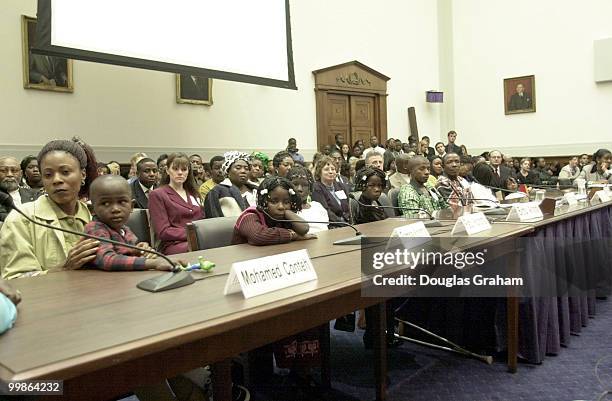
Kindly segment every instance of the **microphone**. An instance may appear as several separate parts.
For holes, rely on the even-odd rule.
[[[355,197],[353,193],[349,193],[349,197],[354,200],[360,205],[364,207],[375,208],[384,208],[397,210],[404,211],[404,210],[411,211],[416,211],[423,212],[429,216],[429,221],[424,222],[426,227],[442,227],[442,224],[434,217],[432,213],[431,213],[425,209],[419,208],[405,208],[388,205],[369,205],[364,203],[360,201]]]
[[[344,222],[336,221],[338,222],[320,221],[293,220],[283,219],[277,219],[271,216],[267,211],[263,209],[258,207],[258,210],[262,211],[266,216],[272,220],[277,222],[296,223],[300,223],[304,222],[307,223],[330,224],[337,224],[348,227],[352,228],[355,232],[355,236],[351,237],[347,239],[338,240],[333,243],[335,245],[359,245],[362,243],[362,239],[367,239],[367,237],[360,232],[354,225]]]
[[[138,248],[137,246],[108,239],[81,232],[54,226],[34,220],[14,205],[13,199],[10,195],[2,190],[0,190],[0,204],[6,207],[10,210],[14,210],[32,223],[39,226],[75,235],[84,237],[111,244],[154,254],[160,257],[169,263],[173,267],[172,272],[159,277],[142,281],[137,286],[139,288],[147,291],[156,292],[179,287],[193,283],[195,280],[190,276],[189,272],[182,271],[179,265],[174,262],[165,255],[153,250]]]

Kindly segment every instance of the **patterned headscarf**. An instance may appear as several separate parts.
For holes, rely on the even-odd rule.
[[[265,165],[266,167],[269,161],[270,160],[268,156],[262,152],[256,151],[251,154],[252,159],[253,158],[255,158],[261,160],[265,168]]]
[[[249,156],[247,153],[236,151],[225,152],[223,156],[224,158],[224,162],[222,165],[221,170],[223,175],[227,178],[229,170],[234,163],[238,160],[243,160],[248,164],[249,160]]]

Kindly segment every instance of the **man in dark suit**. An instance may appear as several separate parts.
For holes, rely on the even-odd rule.
[[[445,148],[447,154],[454,153],[455,153],[461,157],[463,153],[460,146],[456,145],[455,142],[457,137],[457,133],[454,131],[449,131],[447,135],[448,139],[448,142]]]
[[[334,138],[335,140],[334,149],[335,149],[341,152],[339,153],[342,154],[342,145],[343,145],[345,140],[343,135],[341,134],[336,134]]]
[[[156,162],[149,158],[142,158],[137,164],[137,179],[130,184],[132,191],[132,198],[134,202],[134,208],[148,209],[148,201],[149,193],[155,188],[158,172],[158,167]]]
[[[209,82],[208,78],[203,77],[184,74],[180,74],[180,80],[181,98],[184,99],[196,100],[200,100],[204,101],[209,100]]]
[[[21,180],[22,172],[19,161],[13,157],[0,157],[0,190],[9,194],[13,199],[14,204],[18,207],[25,203],[31,202],[36,200],[41,192],[27,188],[19,188],[19,183]],[[0,221],[3,222],[8,215],[10,211],[7,207],[0,205]]]
[[[511,111],[529,109],[532,107],[532,99],[530,95],[524,91],[524,85],[521,83],[519,83],[516,88],[516,93],[511,96],[508,106],[508,110]]]
[[[501,188],[505,188],[506,181],[510,176],[516,179],[516,175],[513,169],[511,169],[503,163],[503,156],[501,152],[497,150],[494,150],[489,153],[489,160],[495,176],[495,186]]]

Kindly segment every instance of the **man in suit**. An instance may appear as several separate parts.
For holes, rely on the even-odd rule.
[[[342,155],[342,146],[345,142],[345,139],[343,135],[341,134],[336,134],[334,137],[335,140],[334,149],[338,150]],[[330,151],[331,153],[331,148]]]
[[[28,188],[19,188],[19,182],[21,181],[22,173],[19,161],[13,157],[0,157],[0,190],[9,194],[13,199],[14,204],[19,207],[24,203],[31,202],[37,199],[40,194],[39,192]],[[10,211],[7,207],[0,205],[0,221],[3,222],[8,215]]]
[[[455,153],[461,157],[463,153],[460,146],[456,145],[455,142],[457,137],[457,133],[454,131],[449,131],[447,135],[448,139],[448,143],[445,147],[446,154]]]
[[[200,100],[204,101],[209,100],[209,83],[208,78],[193,75],[181,74],[180,79],[181,98],[183,99]]]
[[[521,83],[519,83],[516,88],[516,92],[511,97],[508,106],[508,110],[511,111],[529,109],[532,107],[532,99],[530,95],[524,91],[524,85]]]
[[[68,85],[67,78],[67,59],[63,58],[29,53],[29,79],[31,84],[43,84],[53,86],[60,86],[65,87]]]
[[[495,176],[495,186],[499,188],[505,188],[506,180],[510,177],[516,178],[515,172],[503,163],[503,156],[500,151],[494,150],[489,153],[489,160]]]
[[[132,198],[134,202],[134,208],[148,209],[148,200],[150,192],[155,188],[158,175],[158,167],[156,162],[149,158],[142,158],[137,164],[137,179],[130,184],[132,192]]]

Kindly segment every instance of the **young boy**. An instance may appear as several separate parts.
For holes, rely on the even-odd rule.
[[[89,234],[136,246],[144,250],[151,249],[147,243],[138,241],[138,239],[126,224],[132,211],[131,192],[128,182],[120,176],[112,175],[105,175],[95,179],[90,188],[90,199],[93,205],[95,216],[93,220],[85,226],[85,232]],[[150,269],[163,270],[170,270],[171,268],[165,260],[159,259],[153,254],[107,243],[101,242],[95,259],[92,263],[94,267],[102,270],[113,271],[146,270]]]

